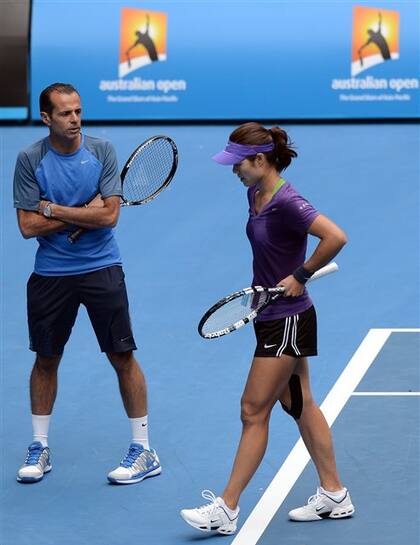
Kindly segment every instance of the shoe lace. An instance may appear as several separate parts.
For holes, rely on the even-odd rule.
[[[25,464],[30,465],[35,465],[38,463],[43,451],[43,448],[41,444],[37,444],[33,445],[30,445],[28,449],[27,456],[25,462]]]
[[[199,513],[205,514],[214,512],[219,507],[216,501],[217,499],[215,495],[212,491],[206,489],[202,491],[202,497],[210,502],[196,509],[201,512]]]
[[[308,505],[312,503],[314,503],[323,495],[318,487],[317,490],[315,494],[309,497],[308,501]]]
[[[120,466],[125,467],[129,467],[133,465],[133,464],[142,452],[144,452],[144,449],[142,445],[136,445],[132,444],[129,448],[128,452],[122,461],[121,460]]]

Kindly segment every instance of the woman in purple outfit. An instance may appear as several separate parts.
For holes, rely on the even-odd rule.
[[[332,260],[347,241],[345,233],[327,217],[321,214],[282,177],[282,173],[297,155],[286,132],[278,127],[267,129],[255,122],[242,124],[233,132],[225,149],[212,158],[221,165],[233,165],[233,172],[248,189],[249,213],[247,232],[253,251],[253,284],[268,287],[279,285],[285,288],[285,295],[267,307],[254,323],[257,345],[241,403],[242,434],[230,478],[221,496],[217,498],[211,491],[203,491],[203,497],[211,502],[200,508],[182,510],[181,515],[187,523],[202,531],[216,531],[222,534],[233,534],[236,530],[239,511],[238,502],[241,494],[259,466],[267,446],[270,414],[277,401],[296,420],[300,433],[316,467],[320,482],[316,494],[310,497],[307,505],[290,511],[289,516],[294,521],[309,521],[352,516],[354,510],[349,493],[343,486],[338,475],[330,430],[324,416],[311,396],[307,357],[317,355],[316,312],[304,285],[312,274]],[[319,242],[311,256],[305,261],[308,233],[318,238]]]

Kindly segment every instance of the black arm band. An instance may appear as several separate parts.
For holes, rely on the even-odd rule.
[[[293,276],[297,281],[303,285],[309,280],[314,273],[310,271],[309,271],[302,266],[300,266],[293,272]]]

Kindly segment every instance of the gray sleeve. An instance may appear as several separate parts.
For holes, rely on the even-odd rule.
[[[112,196],[122,196],[122,189],[120,176],[118,168],[118,164],[115,150],[110,142],[106,142],[106,147],[103,167],[99,184],[99,187],[102,198],[106,198]]]
[[[39,206],[40,196],[40,189],[34,174],[33,169],[25,152],[20,152],[17,159],[15,168],[13,192],[14,196],[14,208],[32,211],[37,211]]]

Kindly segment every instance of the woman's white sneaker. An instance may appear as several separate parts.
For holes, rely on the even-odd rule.
[[[291,510],[288,515],[291,520],[296,521],[312,521],[321,520],[327,518],[342,518],[352,516],[355,511],[348,490],[344,489],[345,492],[342,498],[338,501],[330,497],[326,491],[322,487],[318,487],[316,494],[310,497],[306,506]]]
[[[234,510],[229,509],[222,498],[216,496],[209,490],[202,491],[202,497],[211,502],[196,509],[183,509],[180,513],[182,518],[189,524],[200,531],[207,532],[215,531],[221,534],[228,535],[234,534],[236,531],[239,512],[239,506]]]

